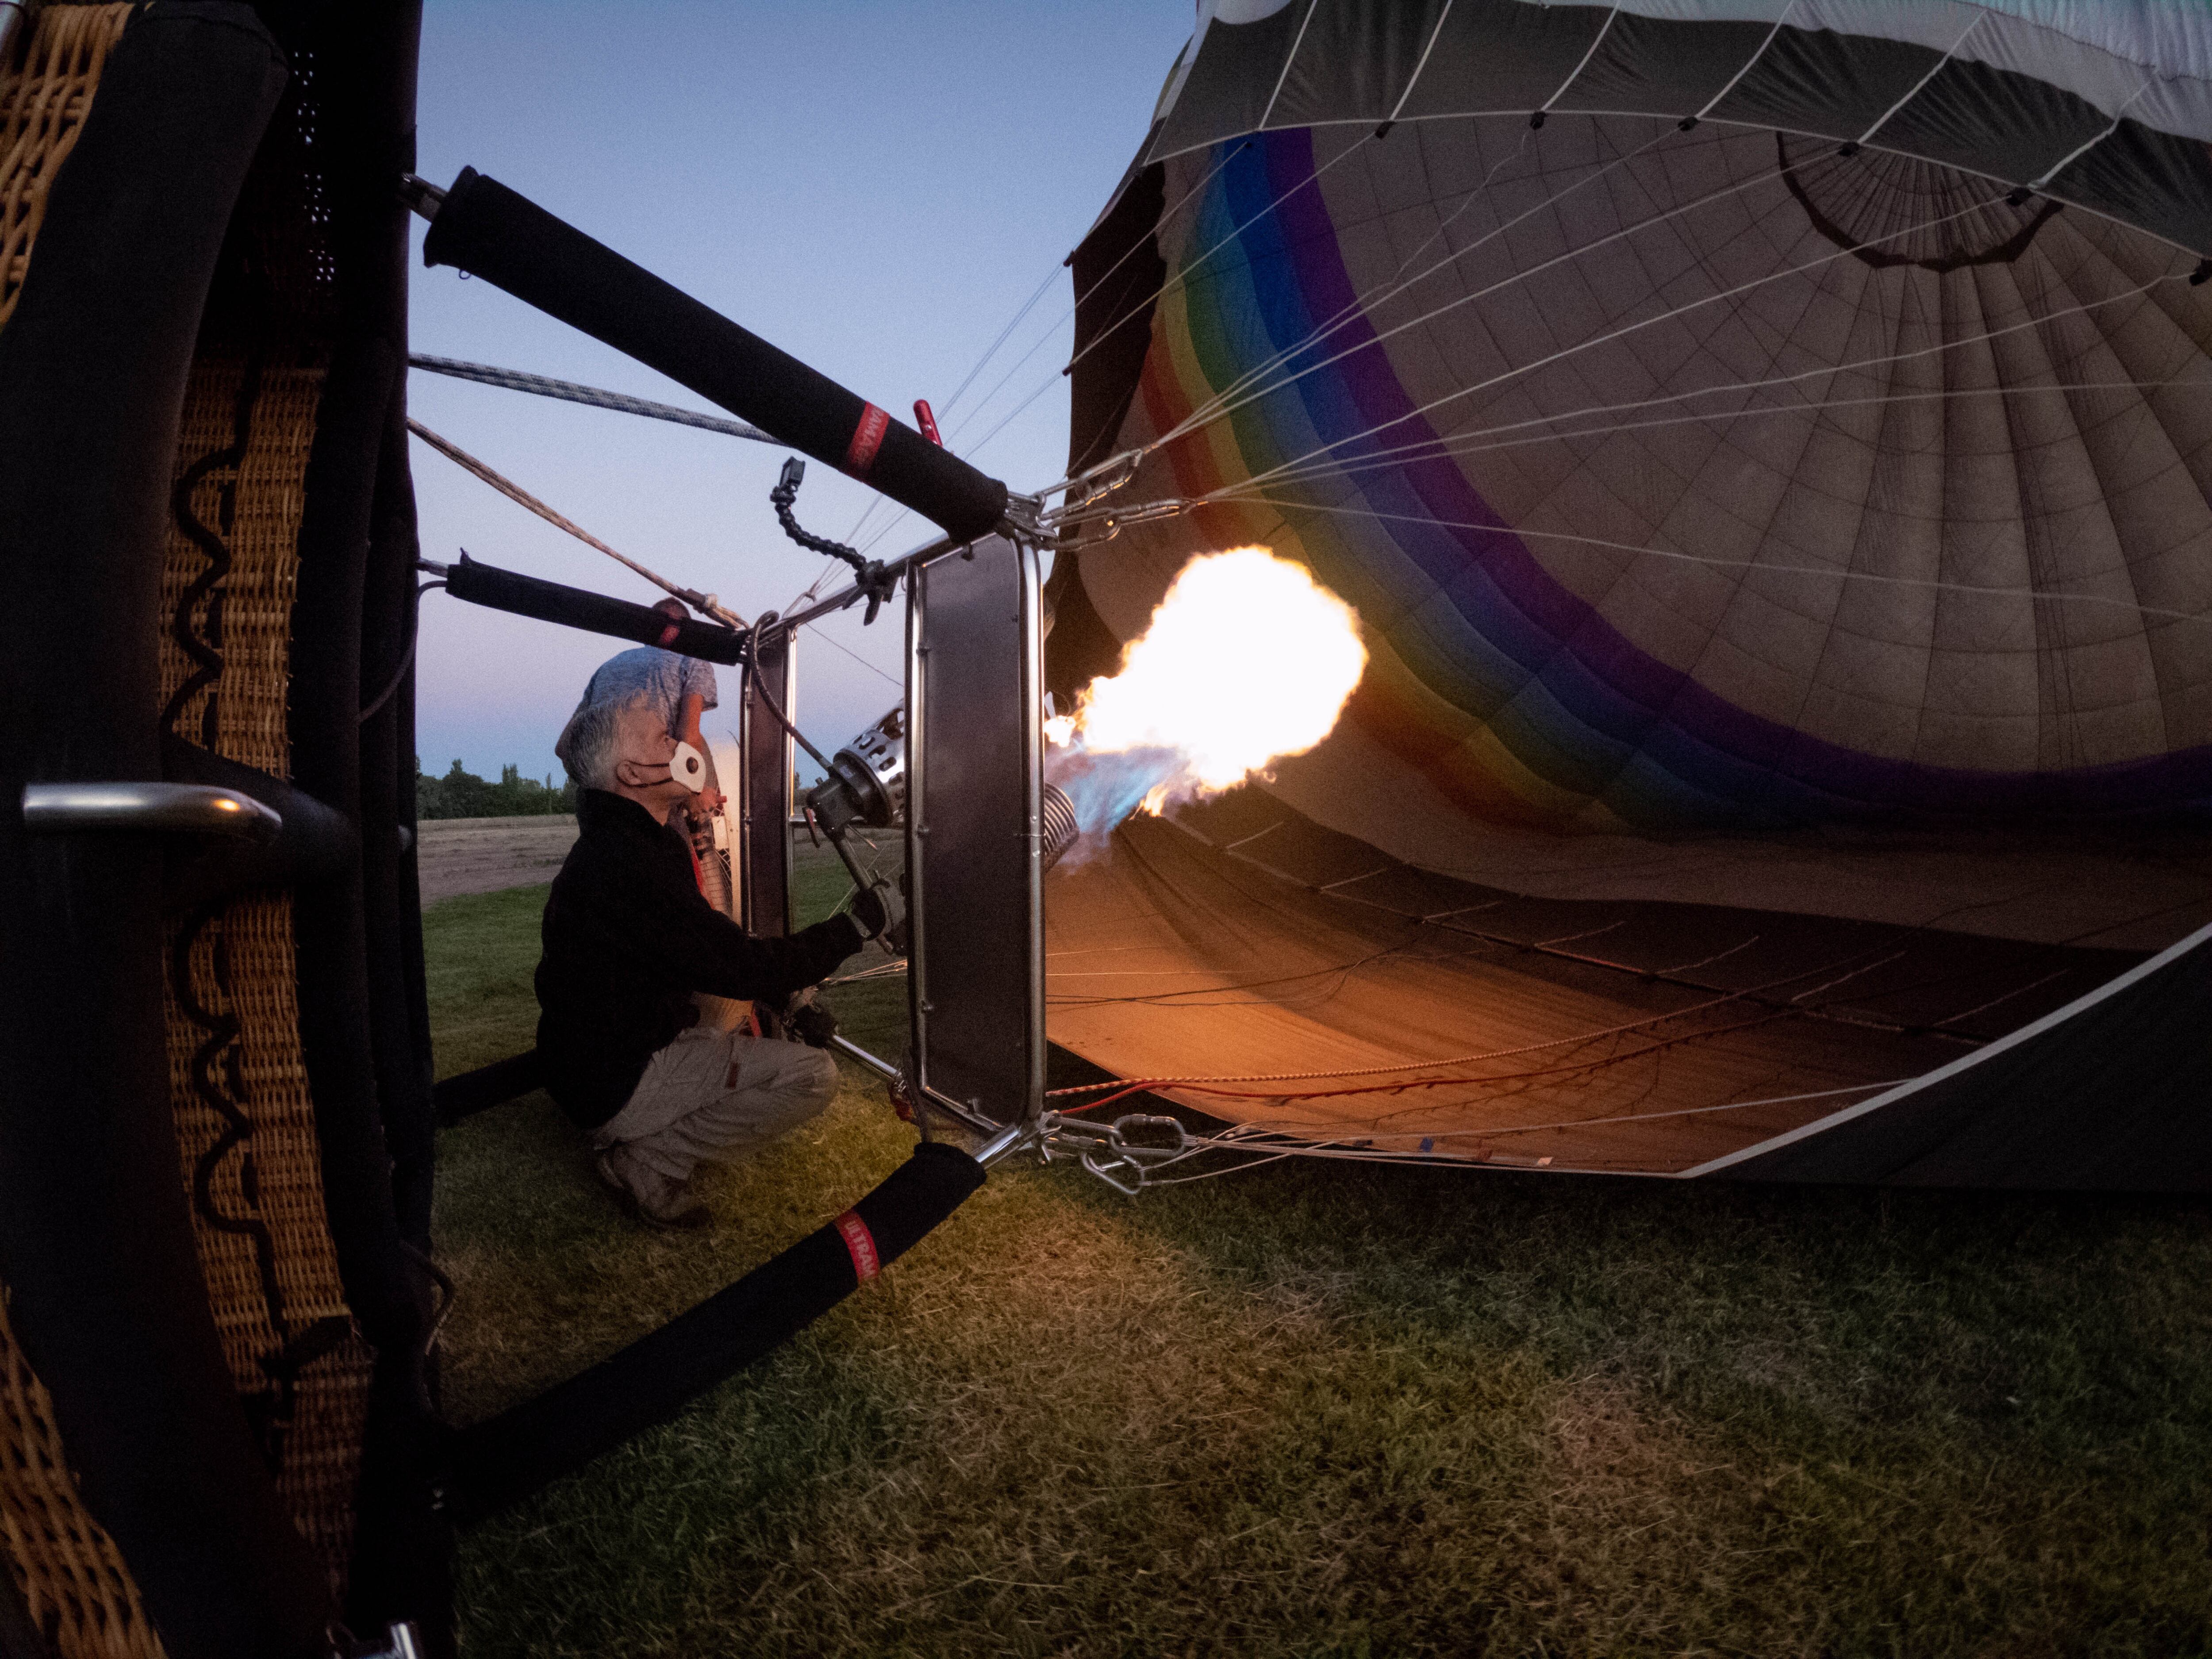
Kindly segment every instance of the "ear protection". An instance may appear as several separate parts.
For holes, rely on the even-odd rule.
[[[689,742],[678,741],[674,752],[665,768],[669,771],[672,780],[695,794],[701,793],[706,786],[708,775],[706,757]]]
[[[708,776],[707,763],[703,755],[688,742],[679,741],[670,763],[672,780],[682,784],[690,793],[698,793],[705,787]]]

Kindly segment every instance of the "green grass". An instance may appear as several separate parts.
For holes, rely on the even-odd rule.
[[[2212,1653],[2212,1212],[2201,1203],[1696,1188],[1527,1175],[1289,1164],[1127,1200],[1065,1169],[1006,1170],[884,1279],[679,1418],[465,1537],[460,1589],[468,1654],[486,1656],[1723,1654],[2174,1655]],[[913,1137],[857,1069],[828,1115],[756,1160],[702,1180],[720,1224],[705,1238],[649,1234],[623,1218],[591,1182],[580,1139],[540,1096],[485,1115],[442,1137],[437,1244],[462,1293],[447,1338],[447,1405],[459,1422],[497,1411],[638,1336],[842,1210],[903,1159]],[[441,1071],[462,1071],[529,1044],[541,887],[446,901],[425,920]],[[897,1052],[903,993],[895,981],[830,994],[856,1039]],[[818,909],[837,889],[817,863],[807,890]]]

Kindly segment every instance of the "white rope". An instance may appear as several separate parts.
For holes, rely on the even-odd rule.
[[[1629,404],[1593,407],[1423,441],[1364,458],[1357,465],[1316,469],[1296,477],[1272,480],[1276,483],[1301,482],[1304,477],[1354,477],[1428,459],[1455,459],[1548,443],[1688,424],[1729,424],[1769,416],[1821,416],[1837,410],[1898,403],[2081,392],[2195,389],[2212,392],[2212,380],[2046,383],[2034,386],[1957,388],[1923,392],[1894,392],[1854,398],[1835,398],[1606,424],[1486,442],[1462,442],[1583,416],[1786,383],[1784,379],[1726,385]],[[1844,368],[1818,372],[1840,374]]]
[[[1447,234],[1452,224],[1485,196],[1498,171],[1523,154],[1534,130],[1523,128],[1521,146],[1494,167],[1437,230],[1382,283],[1358,295],[1329,320],[1249,369],[1196,407],[1168,432],[1152,440],[1146,451],[1156,449],[1231,410],[1222,406],[1255,381],[1360,317],[1480,250],[1528,219],[1550,210],[1575,192],[1638,159],[1674,134],[1671,128],[1661,131],[1636,149],[1619,156],[1491,229],[1475,241],[1401,281],[1407,268]],[[1285,380],[1262,387],[1236,407],[1292,383]]]
[[[1565,95],[1601,46],[1620,14],[1620,8],[1617,3],[1609,9],[1604,23],[1581,59],[1536,112],[1540,115],[1548,114],[1559,98]]]
[[[1491,230],[1472,244],[1402,281],[1407,269],[1443,239],[1468,210],[1480,202],[1501,170],[1524,155],[1535,131],[1524,126],[1516,149],[1494,165],[1429,237],[1382,282],[1353,297],[1332,317],[1251,367],[1188,412],[1170,432],[1158,436],[1146,448],[1157,448],[1208,421],[1224,402],[1363,315],[1485,246],[1530,216],[1546,211],[1570,194],[1645,153],[1665,137],[1663,133]]]
[[[2127,112],[2156,82],[2156,76],[2147,73],[2145,78],[2136,92],[2123,105],[2103,130],[2065,155],[2026,187],[2031,191],[2040,191],[2069,166],[2109,137],[2122,125]]]
[[[1437,23],[1408,82],[1382,124],[1386,127],[1395,125],[1425,70],[1440,38],[1451,11],[1454,0],[1447,0],[1439,13]]]
[[[1796,0],[1789,0],[1755,52],[1718,91],[1692,118],[1693,121],[1701,121],[1728,96],[1759,61],[1778,35],[1796,3]]]
[[[1264,131],[1287,78],[1313,17],[1319,8],[1322,0],[1308,0],[1308,9],[1266,106],[1256,125],[1256,130]]]
[[[1977,203],[1952,213],[1893,231],[1815,259],[1753,279],[1639,321],[1579,342],[1423,404],[1411,410],[1346,437],[1317,447],[1251,480],[1255,483],[1263,483],[1304,463],[1438,408],[1642,331],[1677,319],[1703,307],[1735,298],[1770,283],[1800,276],[1892,239],[1931,229],[1985,210],[1990,203]],[[1480,295],[1469,295],[1377,337],[1367,344],[1378,346],[1382,341]]]
[[[1855,141],[1856,144],[1863,145],[1939,74],[1988,15],[1987,12],[1978,7],[1974,17],[1934,65],[1909,88],[1903,96],[1887,110]]]
[[[1256,401],[1274,395],[1303,379],[1363,351],[1378,347],[1389,339],[1411,329],[1420,326],[1460,307],[1477,302],[1506,289],[1528,282],[1547,271],[1614,243],[1771,181],[1787,169],[1787,164],[1778,162],[1731,185],[1721,188],[1693,200],[1620,228],[1591,242],[1578,245],[1537,264],[1493,283],[1390,328],[1371,335],[1369,338],[1302,369],[1291,375],[1246,393],[1213,412],[1202,422],[1182,422],[1169,434],[1164,434],[1146,446],[1147,452],[1156,449],[1199,427],[1214,422]],[[1385,422],[1340,441],[1355,441],[1392,422]],[[1678,310],[1649,320],[1653,322],[1664,321],[1670,316],[1680,314]],[[1531,211],[1540,211],[1553,204],[1548,201]],[[1464,253],[1453,256],[1454,259],[1464,257]],[[1440,262],[1438,268],[1453,261]],[[1900,231],[1888,234],[1893,235],[1907,233]],[[1472,252],[1477,244],[1464,252]],[[1508,374],[1524,372],[1517,368]],[[1395,417],[1401,421],[1410,416]],[[1562,191],[1559,199],[1569,192]],[[1917,230],[1927,227],[1911,227]],[[1976,208],[1961,211],[1979,210]]]
[[[2168,609],[2098,594],[1888,575],[1868,571],[1721,558],[1566,532],[1449,520],[1304,502],[1270,503],[1288,510],[1323,513],[1493,532],[1522,538],[1572,542],[1648,556],[1744,572],[1784,574],[2056,603],[2069,602],[2094,604],[2176,621],[2212,623],[2212,615]]]
[[[948,444],[961,434],[991,404],[1022,364],[1027,362],[1045,343],[1056,337],[1059,329],[1075,315],[1082,303],[1097,292],[1145,243],[1146,239],[1135,240],[1087,289],[1073,298],[1068,307],[977,404],[971,413],[962,420],[947,436]],[[1192,201],[1196,198],[1211,182],[1249,143],[1249,140],[1225,153],[1204,175],[1161,214],[1156,226],[1164,226]],[[910,509],[902,509],[864,543],[858,543],[858,550],[866,553],[878,544],[910,515]],[[857,543],[860,532],[884,501],[879,497],[869,504],[844,539],[848,543]],[[1007,418],[1008,422],[1020,414],[1067,371],[1058,371],[1024,400]],[[818,593],[821,577],[792,601],[787,611]],[[966,453],[972,457],[1007,422],[1004,420],[982,441]],[[1102,339],[1128,319],[1126,316],[1100,335]],[[983,365],[980,362],[968,379],[972,380]],[[1012,333],[1012,324],[1004,333]],[[947,412],[952,405],[948,401]],[[963,381],[963,391],[968,382]]]
[[[1702,389],[1668,397],[1612,406],[1622,410],[1682,400],[1692,397],[1787,385],[1927,356],[2000,338],[2126,300],[2138,298],[2161,283],[2181,280],[2178,274],[2171,273],[2154,278],[2138,287],[2099,299],[2031,317],[2019,323],[1914,350],[1879,355],[1840,364],[1824,366],[1794,374]],[[1351,469],[1333,462],[1307,468],[1304,464],[1334,447],[1358,440],[1413,417],[1409,415],[1393,417],[1391,421],[1376,424],[1358,434],[1322,449],[1309,452],[1307,455],[1261,476],[1224,487],[1200,500],[1226,498],[1265,482],[1281,483],[1298,482],[1303,477],[1348,474]],[[1385,461],[1401,455],[1419,456],[1425,452],[1431,452],[1460,436],[1479,437],[1486,434],[1480,431],[1470,434],[1456,434],[1443,438],[1424,440],[1357,458],[1361,465]],[[1513,425],[1495,429],[1504,431],[1514,429]],[[1738,417],[1717,416],[1705,418],[1717,419]],[[1655,322],[1667,320],[1666,316],[1650,320]],[[1605,428],[1593,428],[1591,433],[1601,433]],[[1509,378],[1516,370],[1498,379]],[[1592,435],[1589,434],[1571,434],[1564,435]]]

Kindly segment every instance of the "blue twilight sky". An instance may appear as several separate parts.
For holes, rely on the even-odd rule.
[[[922,5],[851,0],[773,5],[722,1],[428,0],[420,77],[419,171],[443,185],[465,164],[490,174],[902,417],[924,396],[939,410],[1006,323],[1051,272],[1048,294],[943,422],[952,447],[1019,489],[1052,481],[1065,467],[1069,279],[1058,264],[1099,211],[1144,134],[1160,84],[1194,21],[1191,0],[981,0]],[[823,565],[783,539],[767,502],[782,449],[415,372],[410,412],[619,550],[750,616],[787,604]],[[556,769],[550,745],[585,679],[617,642],[463,605],[437,592],[425,597],[419,654],[419,750],[425,770],[441,774],[455,757],[485,776],[510,761],[538,777]],[[414,349],[568,378],[699,409],[693,394],[489,286],[416,264],[411,279]],[[420,441],[412,453],[425,556],[450,562],[456,550],[554,580],[649,601],[649,585],[493,493]],[[897,616],[862,630],[857,610],[809,635],[802,651],[800,723],[825,748],[854,734],[896,697]],[[811,463],[798,514],[808,529],[846,540],[873,494]],[[908,516],[871,550],[880,556],[926,540],[931,527]],[[1000,418],[1041,386],[1042,394],[985,447],[974,447]],[[863,538],[894,516],[877,509]]]

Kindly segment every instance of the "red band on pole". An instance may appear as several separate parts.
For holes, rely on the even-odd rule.
[[[849,1211],[836,1218],[834,1224],[848,1249],[858,1283],[864,1284],[877,1277],[880,1271],[880,1260],[872,1235],[865,1222],[855,1212]]]
[[[865,477],[872,466],[890,422],[887,411],[868,403],[853,433],[843,466],[845,471],[856,477]]]

